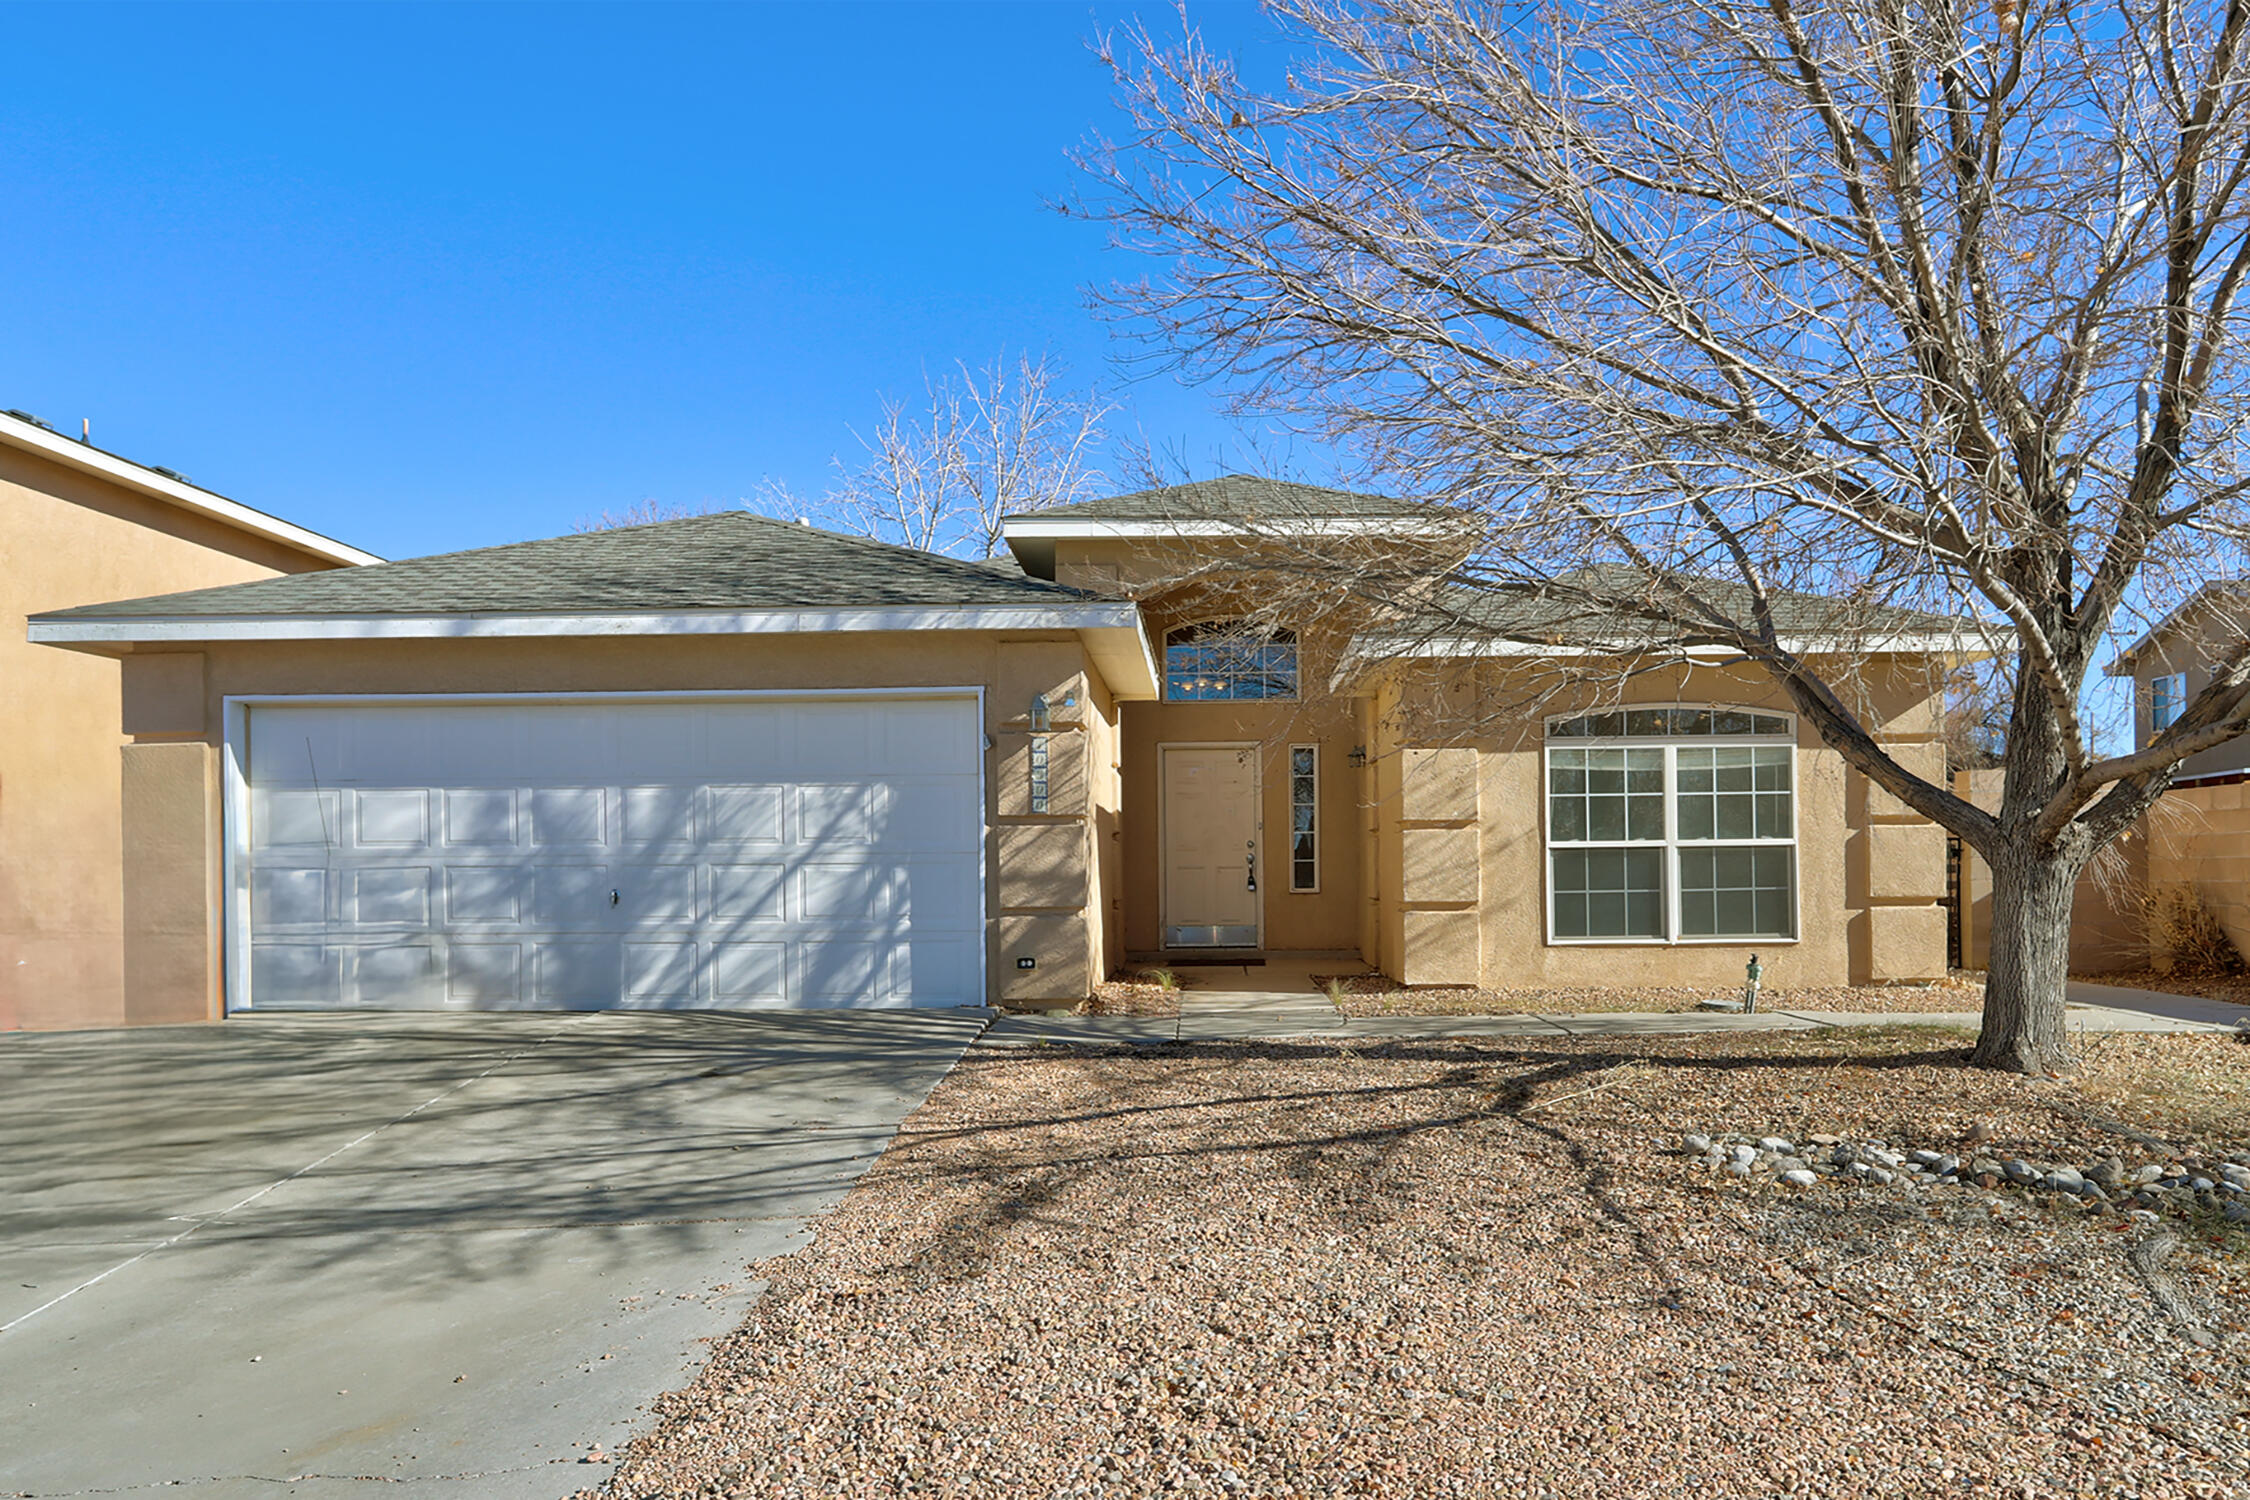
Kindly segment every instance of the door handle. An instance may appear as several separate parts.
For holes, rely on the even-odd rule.
[[[1255,856],[1255,847],[1253,843],[1246,847],[1246,889],[1252,892],[1257,891]]]
[[[614,888],[609,895],[609,903],[613,908],[618,906],[620,902],[620,891]]]

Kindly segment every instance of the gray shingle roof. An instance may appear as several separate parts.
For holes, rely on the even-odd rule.
[[[1564,575],[1548,585],[1450,586],[1438,592],[1427,611],[1379,633],[1386,636],[1490,636],[1536,643],[1596,645],[1657,640],[1692,640],[1694,632],[1681,629],[1657,603],[1649,574],[1625,564],[1600,564]],[[1948,634],[1979,629],[1974,619],[1855,599],[1848,599],[1774,588],[1769,591],[1776,630],[1785,636],[1816,634]],[[1750,590],[1738,583],[1701,577],[1688,580],[1694,592],[1725,616],[1746,625],[1753,619]]]
[[[1434,509],[1426,503],[1250,476],[1235,475],[1015,513],[1007,519],[1070,519],[1136,521],[1321,519],[1409,517]]]
[[[685,519],[62,610],[40,619],[516,613],[617,613],[784,608],[1054,604],[1092,599],[1083,591],[985,565],[735,510]]]

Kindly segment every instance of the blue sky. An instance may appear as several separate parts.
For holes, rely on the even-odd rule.
[[[96,443],[389,556],[552,535],[591,513],[636,502],[731,503],[768,475],[813,490],[885,391],[913,395],[927,371],[1016,349],[1048,350],[1083,381],[1135,376],[1113,429],[1144,432],[1210,468],[1236,441],[1213,392],[1112,362],[1125,348],[1085,307],[1085,287],[1141,268],[1044,204],[1075,185],[1067,151],[1115,118],[1110,82],[1085,43],[1133,3],[790,6],[10,6],[11,81],[0,107],[1,406],[27,409],[72,434],[91,418]],[[1197,5],[1197,24],[1252,65],[1278,62],[1282,46],[1251,5]]]

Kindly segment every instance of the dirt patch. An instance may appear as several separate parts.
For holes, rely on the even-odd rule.
[[[2187,1148],[2239,1147],[2250,1104],[2250,1050],[2221,1037],[2104,1039],[2069,1082],[1967,1072],[1944,1034],[1898,1030],[1509,1043],[1299,1044],[972,1052],[801,1253],[759,1266],[771,1289],[693,1387],[660,1402],[658,1430],[630,1446],[604,1491],[612,1496],[1102,1496],[2239,1495],[2250,1485],[2249,1275],[2228,1230],[2206,1221],[2153,1229],[2116,1211],[1975,1188],[1740,1182],[1677,1154],[1680,1131],[1873,1134],[1901,1148],[1969,1137],[2066,1161],[2106,1156],[2117,1142],[2104,1118]],[[2199,1114],[2152,1080],[2189,1077],[2218,1097]],[[2213,1334],[2213,1349],[2186,1341],[2180,1316]],[[2176,1310],[2160,1306],[2143,1275],[2160,1274]]]
[[[1079,1014],[1119,1016],[1170,1017],[1179,1015],[1180,982],[1163,983],[1154,978],[1156,970],[1139,970],[1120,973],[1099,986],[1087,1004],[1080,1009]]]
[[[1740,987],[1651,986],[1647,987],[1486,989],[1473,987],[1406,987],[1380,974],[1338,977],[1336,999],[1341,1009],[1351,1016],[1635,1012],[1688,1012],[1711,998],[1740,999]],[[1926,985],[1796,988],[1765,988],[1760,995],[1761,1009],[1888,1014],[1981,1011],[1984,986],[1980,975],[1956,974],[1941,982]],[[1326,988],[1330,980],[1323,976],[1315,984]]]

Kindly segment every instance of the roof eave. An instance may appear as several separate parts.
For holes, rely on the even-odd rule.
[[[0,442],[228,525],[236,529],[340,565],[355,566],[381,563],[384,559],[185,482],[175,480],[143,466],[14,417],[0,414]]]

